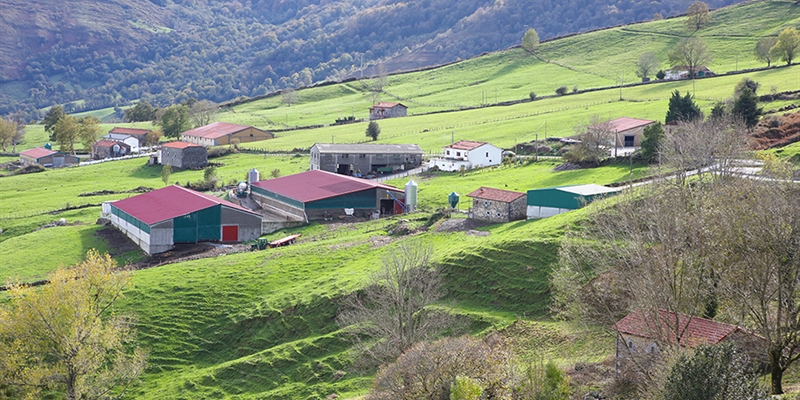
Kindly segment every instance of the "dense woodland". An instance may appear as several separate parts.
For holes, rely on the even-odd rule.
[[[17,6],[19,17],[0,22],[0,28],[16,33],[0,44],[0,53],[5,60],[0,78],[0,116],[21,109],[30,120],[42,117],[37,109],[56,103],[67,103],[67,112],[128,104],[139,97],[158,105],[170,104],[192,97],[220,102],[243,96],[258,96],[281,88],[304,86],[327,79],[337,79],[356,74],[365,66],[385,61],[390,70],[409,66],[392,64],[391,59],[422,53],[426,54],[414,66],[443,63],[518,44],[526,28],[535,27],[542,39],[618,24],[683,13],[691,1],[613,1],[609,0],[553,1],[426,0],[410,2],[383,0],[326,1],[318,0],[291,1],[261,0],[218,2],[178,0],[156,0],[142,5],[142,0],[116,0],[106,8],[96,8],[77,0],[71,0],[64,6],[48,8],[48,0],[40,0],[37,13],[49,13],[50,24],[43,25]],[[709,0],[711,8],[732,4],[734,0]],[[23,40],[34,24],[38,41]],[[89,25],[103,19],[104,26]],[[19,4],[5,0],[12,9]],[[74,16],[80,10],[81,18]]]

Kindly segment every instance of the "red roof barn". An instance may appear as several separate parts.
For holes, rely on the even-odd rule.
[[[259,141],[274,138],[274,134],[254,127],[222,122],[216,122],[187,131],[182,134],[182,140],[207,147],[232,144],[235,138],[241,143]]]

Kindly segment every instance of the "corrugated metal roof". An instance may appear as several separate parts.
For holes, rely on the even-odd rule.
[[[526,195],[525,193],[485,187],[482,187],[466,195],[469,197],[489,200],[505,202],[509,203],[520,198],[521,197]]]
[[[321,154],[330,153],[365,154],[424,154],[424,151],[417,144],[337,144],[317,143],[314,145]]]
[[[488,143],[484,142],[480,142],[461,140],[457,142],[444,147],[448,148],[460,150],[467,150],[469,151],[478,148]]]
[[[46,149],[41,147],[31,149],[20,152],[20,155],[22,155],[36,159],[47,156],[58,153],[55,151]]]
[[[252,184],[258,187],[298,201],[305,203],[376,188],[380,188],[397,192],[403,192],[399,188],[367,180],[338,174],[320,170],[314,170],[301,173],[273,179],[260,181]]]
[[[594,184],[583,184],[585,185],[580,185],[557,187],[555,189],[562,191],[579,195],[586,196],[601,194],[612,193],[620,192],[623,189],[617,188],[612,188],[600,185]]]
[[[246,129],[251,128],[251,126],[247,126],[222,122],[215,122],[210,124],[187,131],[182,134],[184,136],[188,136],[212,139],[216,139],[239,132]]]
[[[199,145],[192,143],[180,141],[175,141],[171,142],[163,143],[162,147],[174,148],[179,149],[184,149],[188,147],[203,147]]]
[[[662,341],[687,347],[694,347],[701,344],[717,344],[734,331],[739,330],[750,333],[735,325],[710,320],[702,318],[659,309],[658,314],[658,322],[647,319],[643,313],[639,311],[632,312],[614,325],[612,329],[622,333],[647,338],[656,338]],[[752,336],[759,337],[757,334]]]
[[[235,204],[213,196],[178,186],[174,185],[155,190],[125,199],[113,202],[114,206],[132,216],[149,225],[164,221],[217,205],[221,205],[250,213],[256,215],[260,214]]]
[[[118,127],[114,127],[108,132],[111,133],[122,134],[140,136],[145,135],[152,130],[146,129],[132,128]]]

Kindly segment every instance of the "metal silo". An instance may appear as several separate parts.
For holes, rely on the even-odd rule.
[[[417,207],[417,200],[418,186],[416,182],[415,183],[412,178],[405,186],[405,197],[406,211],[407,213],[414,212]]]
[[[258,170],[254,168],[248,172],[248,184],[251,185],[256,182],[260,181],[260,174]]]
[[[460,199],[460,197],[457,193],[453,191],[448,196],[448,202],[451,208],[454,209],[457,207]]]

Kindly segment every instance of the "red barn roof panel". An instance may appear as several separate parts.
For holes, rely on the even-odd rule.
[[[178,186],[173,185],[167,187],[142,194],[125,199],[113,202],[112,205],[132,216],[149,225],[164,221],[217,205],[221,205],[254,214],[259,215],[248,209],[216,197]]]
[[[222,122],[216,122],[184,132],[182,135],[187,136],[216,139],[242,131],[252,127],[247,126]]]
[[[356,192],[377,188],[398,192],[403,191],[391,186],[367,180],[320,170],[314,170],[301,173],[273,179],[260,181],[252,185],[290,198],[304,203]]]

